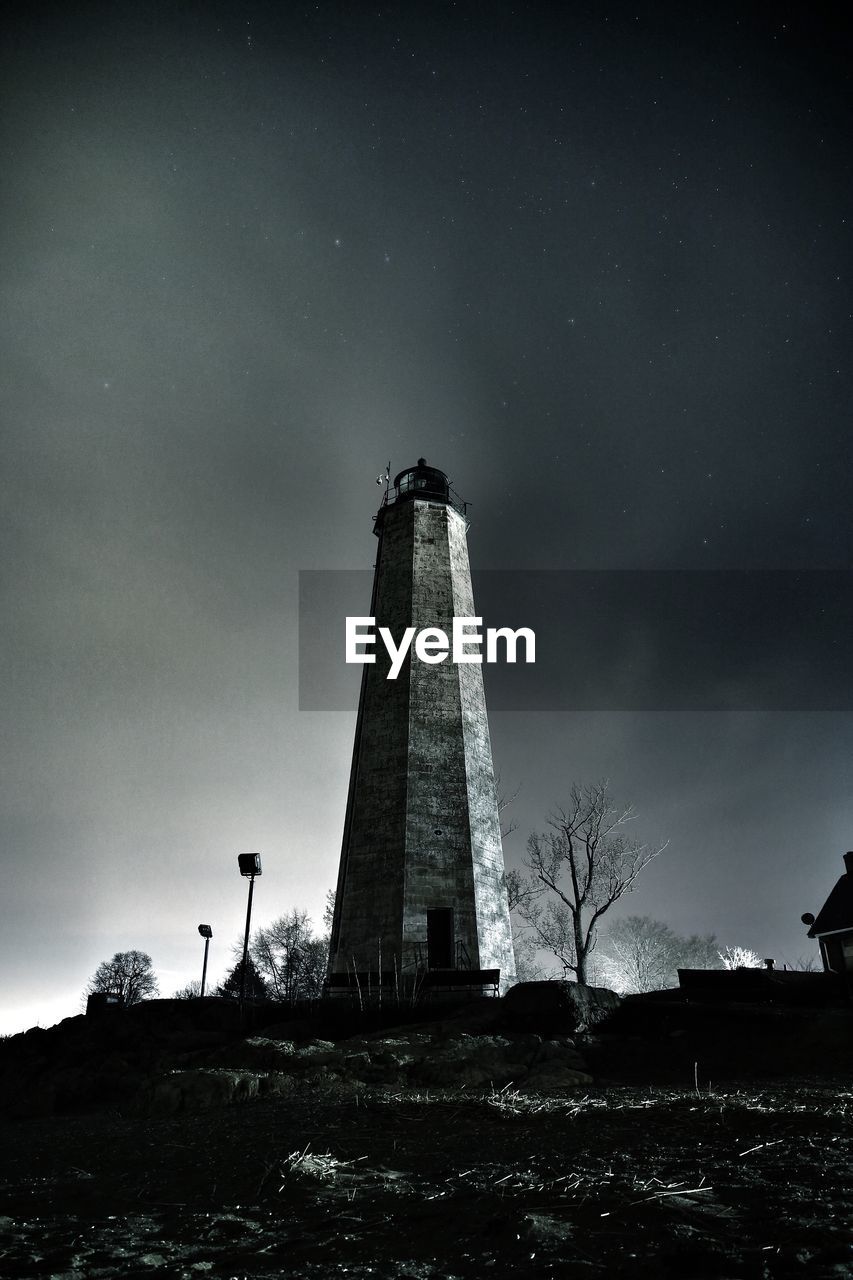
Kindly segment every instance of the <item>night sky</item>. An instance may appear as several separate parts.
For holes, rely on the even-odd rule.
[[[851,39],[821,5],[430,5],[100,4],[49,7],[34,3],[4,18],[2,491],[2,1032],[72,1015],[97,962],[130,947],[150,952],[165,996],[201,973],[200,921],[213,925],[210,975],[222,976],[246,912],[236,853],[261,850],[265,869],[255,895],[257,925],[298,905],[319,918],[336,876],[356,709],[299,710],[297,661],[299,570],[372,568],[378,472],[427,456],[471,503],[469,547],[475,569],[634,571],[759,570],[851,569]],[[507,864],[573,784],[609,776],[616,797],[636,804],[638,832],[671,842],[623,907],[790,962],[817,953],[798,917],[821,906],[853,841],[853,713],[849,699],[814,709],[680,707],[662,693],[660,706],[493,712],[494,759],[515,800]],[[541,624],[576,653],[577,612],[557,590]],[[791,682],[820,660],[800,631],[783,661]],[[811,620],[813,638],[832,622],[831,602]]]

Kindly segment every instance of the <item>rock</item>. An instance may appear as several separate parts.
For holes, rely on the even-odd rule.
[[[352,1074],[361,1082],[367,1084],[398,1085],[403,1082],[400,1070],[390,1065],[368,1063]]]
[[[261,1075],[258,1079],[258,1095],[262,1097],[271,1096],[285,1096],[294,1092],[295,1084],[291,1076],[281,1073],[270,1073],[266,1075]]]
[[[620,1007],[620,997],[608,989],[561,981],[522,982],[510,989],[503,999],[503,1019],[506,1026],[515,1030],[536,1031],[543,1035],[556,1036],[585,1030],[602,1022]]]
[[[410,1081],[416,1084],[452,1089],[471,1084],[483,1084],[487,1082],[486,1073],[472,1064],[455,1059],[438,1057],[426,1058],[414,1066],[409,1075]]]
[[[542,1041],[532,1063],[537,1066],[544,1063],[552,1063],[584,1070],[586,1065],[584,1059],[568,1038],[550,1039]]]
[[[331,1041],[313,1040],[304,1045],[296,1046],[292,1054],[284,1059],[281,1064],[285,1070],[310,1072],[324,1071],[328,1068],[342,1070],[346,1052],[344,1046],[335,1044]]]
[[[274,1038],[266,1031],[221,1043],[227,1032],[185,1016],[179,1002],[158,1002],[138,1017],[130,1010],[112,1019],[71,1019],[45,1033],[39,1028],[0,1045],[0,1095],[6,1110],[16,1115],[48,1115],[74,1110],[127,1106],[160,1116],[199,1111],[316,1086],[331,1091],[358,1091],[362,1086],[500,1089],[524,1080],[533,1067],[553,1063],[560,1068],[585,1074],[585,1064],[566,1033],[566,1026],[541,1028],[497,1022],[491,1009],[500,1010],[501,1001],[489,1002],[489,1019],[441,1020],[389,1028],[386,1033],[363,1031],[347,1040]],[[560,991],[567,984],[532,984],[535,990],[547,989],[553,1006],[553,985]],[[523,1024],[525,1006],[516,993],[511,1000]],[[561,1023],[566,1024],[564,996],[559,1004]],[[220,1021],[229,1010],[213,1009]]]
[[[426,1046],[410,1068],[409,1077],[412,1081],[448,1088],[467,1086],[479,1087],[488,1086],[501,1087],[526,1075],[534,1055],[540,1048],[539,1037],[521,1038],[521,1042],[502,1036],[474,1036],[462,1034],[439,1041],[432,1046]]]
[[[575,1224],[571,1219],[561,1218],[545,1213],[531,1212],[524,1215],[523,1222],[523,1232],[526,1238],[540,1244],[555,1244],[572,1238],[577,1229]]]
[[[317,1039],[311,1039],[304,1045],[300,1046],[299,1052],[303,1054],[318,1054],[327,1053],[331,1051],[338,1051],[339,1046],[333,1041]]]
[[[286,1065],[288,1070],[297,1072],[301,1071],[306,1073],[319,1072],[324,1072],[330,1069],[343,1069],[344,1055],[340,1049],[312,1052],[297,1051],[288,1061]]]
[[[401,1034],[396,1030],[393,1035],[375,1036],[352,1040],[345,1042],[351,1046],[365,1049],[373,1056],[378,1053],[389,1052],[393,1054],[401,1061],[410,1061],[422,1054],[424,1050],[438,1041],[438,1037],[424,1032],[405,1032]]]
[[[531,1059],[537,1054],[542,1043],[542,1036],[538,1034],[530,1032],[524,1033],[514,1033],[511,1038],[511,1042],[516,1050],[517,1055]]]
[[[270,1084],[269,1079],[252,1072],[217,1069],[197,1069],[182,1071],[174,1071],[153,1080],[142,1092],[138,1105],[144,1113],[158,1116],[200,1111],[250,1100],[264,1093],[283,1091],[281,1085]],[[261,1079],[266,1083],[261,1089]]]
[[[526,1076],[517,1086],[522,1092],[548,1094],[558,1094],[575,1091],[593,1084],[593,1077],[587,1072],[553,1061],[549,1061],[532,1067]]]
[[[265,1071],[287,1069],[298,1050],[293,1042],[269,1039],[265,1037],[249,1037],[222,1046],[212,1053],[205,1056],[203,1060],[206,1065],[234,1070]]]
[[[584,1064],[568,1040],[547,1042],[545,1048],[539,1035],[476,1035],[446,1030],[432,1037],[424,1031],[396,1034],[383,1038],[357,1038],[337,1044],[317,1039],[300,1046],[256,1036],[219,1050],[209,1062],[221,1072],[275,1074],[300,1078],[305,1084],[320,1084],[333,1079],[398,1087],[407,1083],[444,1088],[475,1087],[501,1087],[524,1077],[531,1065],[542,1057],[558,1059],[561,1065],[582,1069]],[[213,1105],[235,1101],[223,1085],[224,1093],[206,1097],[213,1087],[208,1084],[199,1090],[205,1099],[197,1105]],[[195,1101],[168,1100],[169,1086],[163,1086],[164,1096],[155,1105],[167,1108],[196,1105]]]

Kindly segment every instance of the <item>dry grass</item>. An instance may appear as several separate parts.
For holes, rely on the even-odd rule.
[[[305,1088],[296,1096],[160,1121],[82,1120],[30,1126],[6,1177],[6,1211],[14,1220],[14,1235],[0,1245],[7,1274],[93,1274],[96,1264],[116,1275],[156,1254],[170,1275],[190,1278],[205,1269],[216,1276],[317,1277],[347,1272],[348,1280],[500,1276],[673,1278],[695,1274],[776,1280],[808,1274],[810,1280],[851,1275],[848,1226],[853,1204],[849,1186],[851,1089],[802,1081],[772,1086],[743,1085],[696,1093],[694,1088],[594,1088],[570,1096],[538,1097],[514,1089],[406,1091],[364,1087],[356,1097],[332,1086]]]

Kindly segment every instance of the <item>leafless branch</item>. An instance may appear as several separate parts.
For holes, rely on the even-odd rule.
[[[617,807],[611,799],[607,780],[590,785],[572,787],[568,805],[556,808],[548,819],[549,831],[529,836],[525,861],[529,876],[525,893],[516,893],[515,910],[543,946],[552,951],[580,982],[586,981],[589,956],[596,946],[598,920],[633,886],[642,871],[667,845],[651,846],[630,838],[623,828],[636,817],[632,806]],[[549,899],[546,907],[539,900],[544,894]]]

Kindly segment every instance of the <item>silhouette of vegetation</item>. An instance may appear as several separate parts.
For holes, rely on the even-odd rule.
[[[633,886],[641,872],[667,845],[651,846],[629,837],[624,829],[635,816],[633,808],[616,806],[610,796],[607,780],[595,784],[572,787],[568,807],[557,809],[549,820],[550,831],[530,835],[524,862],[528,874],[519,887],[517,911],[535,945],[552,952],[580,984],[588,981],[590,955],[597,944],[599,919]]]
[[[519,870],[514,868],[506,872],[505,882],[509,909],[517,981],[521,982],[541,980],[546,977],[545,969],[537,962],[537,945],[530,932],[519,918],[518,910],[520,903],[528,897],[525,882]],[[501,838],[503,842],[517,830],[517,822],[504,818],[505,811],[518,797],[520,786],[508,793],[503,786],[499,771],[495,776],[497,806],[501,827]]]
[[[184,986],[174,992],[173,999],[193,999],[200,997],[201,987],[201,982],[197,978],[189,982]]]
[[[518,869],[513,868],[506,873],[506,885],[515,960],[517,981],[522,982],[542,980],[547,976],[544,968],[537,961],[537,948],[536,941],[524,924],[519,921],[518,913],[520,905],[529,899],[530,894],[525,881]]]
[[[678,987],[678,968],[719,969],[723,967],[719,945],[713,935],[681,937],[665,923],[646,916],[632,915],[613,923],[597,959],[597,973],[601,981],[621,994],[629,994]]]
[[[328,961],[329,933],[319,937],[313,933],[311,920],[306,911],[294,908],[290,912],[258,931],[251,942],[250,955],[272,998],[290,1003],[304,999],[315,999],[321,995]],[[330,902],[328,894],[324,918],[329,915]]]
[[[246,973],[245,996],[247,1000],[256,1001],[270,999],[271,992],[258,970],[250,952],[246,964]],[[242,954],[216,990],[216,994],[228,998],[239,999],[241,995],[243,968]]]
[[[325,933],[330,936],[333,923],[336,898],[336,891],[333,889],[328,889],[326,896],[323,914],[323,924]]]
[[[117,995],[126,1008],[146,999],[159,994],[158,982],[153,970],[151,957],[147,953],[132,950],[115,953],[111,960],[101,962],[87,986],[85,994],[108,993]]]
[[[751,968],[763,968],[763,959],[751,948],[740,946],[727,946],[718,953],[724,969]]]

